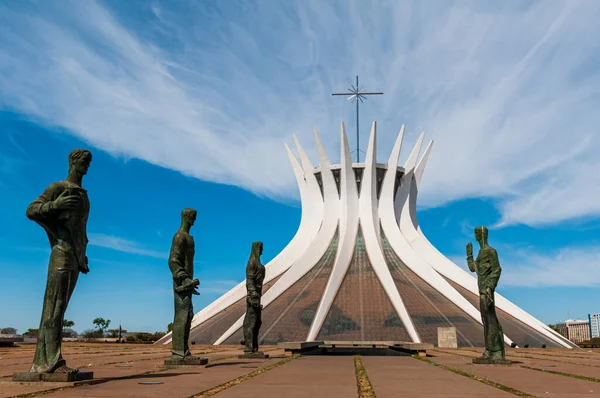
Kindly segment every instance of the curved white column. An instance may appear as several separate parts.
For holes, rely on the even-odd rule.
[[[309,203],[307,203],[307,221],[308,226],[305,233],[301,237],[302,241],[307,240],[310,244],[316,236],[321,227],[323,218],[324,202],[319,185],[314,173],[314,167],[299,142],[295,134],[293,137],[301,163],[304,181],[306,185],[306,196]],[[288,268],[301,253],[296,252],[292,258],[288,258]],[[268,271],[265,277],[265,280],[268,276]]]
[[[331,165],[315,129],[314,133],[322,172],[323,193],[324,205],[322,225],[312,243],[301,255],[295,257],[291,266],[287,271],[262,297],[261,302],[264,308],[268,307],[271,303],[315,266],[325,253],[331,242],[335,234],[339,222],[340,206],[340,202],[335,182],[333,175],[330,171]],[[220,344],[228,338],[240,328],[243,324],[244,314],[214,343],[216,345]],[[309,172],[305,169],[305,175]],[[319,197],[321,197],[320,190]]]
[[[364,164],[353,164],[343,123],[341,130],[341,165],[331,165],[315,129],[314,133],[322,178],[320,186],[315,169],[294,135],[294,139],[299,156],[299,162],[286,144],[286,148],[300,191],[302,214],[300,224],[294,237],[282,251],[266,265],[265,284],[281,275],[278,281],[263,296],[262,303],[266,308],[311,270],[325,254],[338,227],[338,244],[333,266],[306,340],[315,340],[344,280],[354,254],[358,229],[361,225],[366,253],[377,277],[412,340],[419,343],[419,335],[394,281],[381,244],[381,230],[385,233],[391,247],[404,264],[421,279],[457,306],[477,322],[482,323],[479,311],[443,277],[478,295],[477,279],[441,254],[426,238],[419,227],[416,212],[416,203],[419,185],[433,144],[428,145],[422,157],[418,159],[424,137],[423,133],[405,164],[400,186],[396,187],[399,157],[404,129],[403,125],[393,149],[382,184],[380,199],[377,199],[376,128],[374,123]],[[571,348],[575,346],[533,317],[497,293],[496,306],[560,345]],[[192,327],[196,327],[236,302],[244,298],[246,294],[245,282],[242,282],[195,315]],[[242,327],[243,315],[214,343],[221,344]],[[357,187],[354,167],[364,167],[360,194]],[[332,170],[340,168],[340,188],[338,193]],[[160,343],[170,343],[169,334]],[[513,342],[505,335],[504,340],[508,345]]]
[[[401,232],[411,247],[437,272],[478,296],[479,292],[476,278],[447,258],[432,245],[421,231],[416,214],[416,200],[418,193],[418,186],[421,180],[430,151],[426,152],[415,169],[410,191],[410,197],[402,208],[402,215],[400,225]],[[499,294],[495,292],[495,302],[496,306],[555,342],[567,348],[573,348],[573,344],[549,328],[537,319]],[[428,150],[432,147],[428,146]]]
[[[309,169],[304,171],[286,143],[284,144],[299,188],[301,203],[301,217],[300,224],[293,238],[278,255],[265,265],[266,271],[264,284],[269,282],[290,268],[294,261],[307,249],[318,232],[323,215],[323,202],[318,183],[314,177],[313,168],[309,161],[303,160]],[[191,326],[192,329],[246,296],[246,288],[244,280],[213,302],[205,307],[194,315]],[[307,157],[296,139],[296,145],[301,156]],[[170,331],[165,337],[164,344],[170,343],[172,339]]]
[[[421,339],[410,317],[396,286],[384,256],[380,241],[379,219],[377,195],[376,164],[376,123],[373,123],[372,129],[365,160],[365,167],[362,179],[362,185],[359,203],[359,211],[361,227],[366,251],[373,269],[405,328],[412,341],[416,343],[420,343]],[[396,169],[395,167],[387,171],[395,174]]]
[[[355,243],[358,231],[358,193],[354,171],[352,167],[352,161],[344,126],[343,122],[341,125],[341,155],[340,190],[340,235],[335,261],[327,284],[321,299],[307,337],[307,341],[314,341],[318,334],[341,285],[353,255]]]
[[[407,206],[410,188],[414,173],[414,169],[423,140],[424,134],[422,134],[410,155],[405,165],[405,174],[402,178],[402,182],[396,194],[396,200],[394,201],[392,192],[395,184],[395,175],[385,174],[379,205],[379,211],[382,227],[390,245],[396,254],[408,268],[423,280],[456,305],[478,323],[482,324],[480,312],[458,292],[427,263],[417,253],[408,243],[402,233],[396,220],[400,217],[400,223],[405,223],[404,216],[399,217],[395,212],[397,208],[403,209]],[[389,170],[396,170],[401,144],[400,136],[394,147],[388,163]],[[509,345],[513,342],[505,334],[504,341]]]

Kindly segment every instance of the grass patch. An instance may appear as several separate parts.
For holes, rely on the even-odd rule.
[[[376,396],[368,377],[366,370],[362,362],[360,355],[354,355],[355,374],[357,379],[358,397],[361,398],[376,398]]]
[[[524,365],[520,365],[521,368],[543,372],[553,374],[584,380],[589,381],[600,383],[600,379],[596,378],[579,375],[568,373],[557,371],[532,367]]]
[[[276,363],[272,364],[229,381],[196,394],[193,395],[189,398],[203,398],[210,397],[222,391],[239,384],[243,382],[266,372],[272,369],[285,364],[291,361],[299,356],[299,354],[293,354],[293,355],[282,360]]]
[[[452,372],[471,379],[493,387],[520,397],[529,398],[536,398],[535,396],[512,388],[495,382],[488,379],[477,376],[469,373],[446,365],[440,364],[423,357],[419,357],[418,355],[413,355],[413,358],[423,361],[435,366]]]

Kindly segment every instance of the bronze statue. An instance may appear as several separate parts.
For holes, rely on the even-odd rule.
[[[193,238],[190,234],[190,230],[196,219],[197,214],[196,210],[190,208],[182,209],[181,216],[181,226],[174,236],[172,244],[168,263],[172,274],[174,294],[174,306],[175,312],[172,331],[172,361],[184,361],[198,359],[191,356],[188,343],[192,319],[194,315],[192,301],[192,295],[200,295],[196,289],[200,283],[198,279],[193,279],[194,267],[195,244]]]
[[[488,245],[488,229],[484,226],[479,226],[475,228],[475,237],[481,246],[476,260],[473,259],[472,243],[468,243],[466,248],[468,265],[470,270],[477,273],[480,298],[480,311],[484,328],[485,344],[485,350],[482,356],[473,360],[474,363],[511,363],[505,360],[505,350],[504,345],[503,330],[498,320],[495,309],[495,290],[501,274],[501,269],[496,250]]]
[[[82,149],[76,149],[70,153],[68,177],[64,180],[50,184],[42,194],[27,207],[26,216],[43,227],[47,234],[51,248],[47,282],[36,350],[30,372],[43,374],[56,373],[75,374],[78,370],[66,366],[66,361],[62,358],[61,347],[64,315],[78,278],[80,272],[85,274],[89,272],[86,250],[88,242],[86,228],[90,207],[87,191],[82,188],[82,178],[86,175],[92,159],[90,151]]]
[[[261,324],[261,316],[262,308],[261,301],[263,282],[265,275],[265,268],[262,264],[260,258],[263,251],[263,243],[259,241],[255,241],[252,245],[252,251],[246,267],[246,280],[247,296],[246,300],[247,308],[243,324],[244,344],[244,353],[262,357],[264,354],[258,351],[258,335]]]

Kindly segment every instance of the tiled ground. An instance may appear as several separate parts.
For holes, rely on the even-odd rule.
[[[25,396],[72,397],[190,397],[194,396],[283,398],[318,397],[334,398],[357,397],[358,393],[353,356],[302,356],[286,361],[289,355],[274,347],[262,347],[272,356],[265,360],[237,360],[241,346],[193,346],[195,354],[210,358],[209,366],[170,369],[163,366],[163,361],[170,356],[169,347],[149,345],[83,344],[65,343],[63,351],[69,365],[94,372],[95,379],[102,379],[102,383],[78,386],[67,383],[15,383],[10,380],[13,372],[28,370],[34,347],[26,345],[12,348],[0,348],[0,398]],[[518,396],[553,397],[600,397],[600,350],[534,349],[511,349],[507,351],[508,358],[519,363],[509,366],[472,365],[471,358],[479,355],[479,349],[437,349],[430,352],[425,361],[406,356],[363,356],[361,359],[376,397],[501,397]],[[200,394],[225,384],[219,391],[212,391],[210,396]],[[148,381],[162,384],[139,384]]]

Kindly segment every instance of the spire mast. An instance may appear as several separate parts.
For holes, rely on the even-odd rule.
[[[332,93],[332,96],[349,96],[347,100],[351,100],[354,103],[356,103],[356,162],[359,162],[360,147],[359,134],[359,104],[366,100],[368,95],[382,95],[384,92],[367,92],[364,87],[359,86],[359,78],[360,77],[356,76],[356,86],[351,85],[348,89],[348,93]]]

